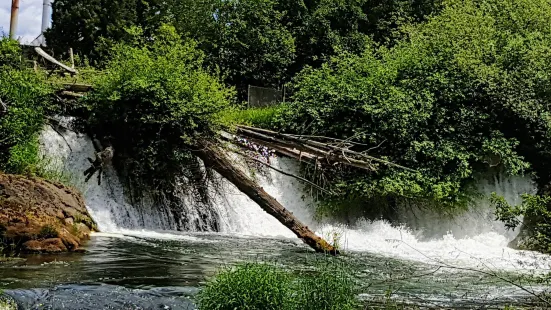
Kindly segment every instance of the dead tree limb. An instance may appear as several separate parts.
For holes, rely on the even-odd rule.
[[[374,171],[374,166],[369,162],[364,161],[350,158],[344,159],[341,155],[337,155],[331,152],[309,145],[298,139],[296,139],[300,141],[296,141],[292,139],[287,140],[287,141],[280,138],[269,135],[257,132],[253,130],[248,129],[247,127],[239,126],[237,128],[237,132],[246,136],[251,136],[265,141],[272,142],[277,144],[286,145],[293,147],[304,152],[319,156],[327,159],[331,161],[338,162],[351,166],[362,169],[370,171]],[[281,135],[276,133],[276,136]]]
[[[306,149],[305,151],[311,151],[332,160],[345,163],[356,167],[365,169],[367,168],[373,170],[373,166],[363,161],[345,156],[344,153],[364,158],[376,162],[414,172],[415,170],[381,159],[358,152],[353,151],[346,148],[338,147],[325,143],[302,138],[297,138],[291,135],[276,132],[269,130],[246,126],[238,126],[238,132],[249,134],[252,132],[266,136],[264,137],[277,138],[281,143],[281,140],[288,140],[295,143],[292,144],[299,148],[301,147]],[[343,156],[335,155],[334,152],[343,153]]]
[[[242,192],[255,202],[265,211],[274,217],[293,232],[296,236],[302,240],[317,252],[328,253],[335,255],[339,253],[336,248],[318,236],[286,209],[275,199],[267,193],[255,182],[248,177],[244,172],[237,168],[234,164],[224,153],[222,149],[211,143],[202,141],[194,151],[197,156],[202,159],[206,166],[216,171],[226,179],[236,186]]]
[[[297,175],[286,172],[271,165],[262,161],[237,150],[232,150],[232,152],[234,152],[246,158],[246,159],[254,161],[263,165],[271,169],[287,176],[291,177],[308,184],[309,185],[325,193],[329,194],[333,194],[331,191],[327,190],[308,180]]]

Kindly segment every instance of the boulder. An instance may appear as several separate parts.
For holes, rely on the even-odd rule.
[[[96,225],[86,209],[82,195],[76,190],[59,183],[50,182],[39,178],[0,174],[0,247],[8,248],[17,252],[38,253],[54,253],[70,251],[80,251],[79,246],[90,237],[90,233],[96,230]]]

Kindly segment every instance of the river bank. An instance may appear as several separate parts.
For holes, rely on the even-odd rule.
[[[57,253],[71,251],[80,251],[80,246],[90,237],[90,233],[95,230],[95,223],[88,213],[82,195],[77,191],[59,183],[54,183],[38,178],[4,174],[0,174],[0,247],[4,252],[45,253]]]

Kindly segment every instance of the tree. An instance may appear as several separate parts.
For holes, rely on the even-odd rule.
[[[236,87],[240,94],[240,98],[245,98],[246,91],[249,84],[279,88],[288,80],[287,68],[293,61],[295,49],[294,39],[291,33],[282,23],[283,13],[276,9],[277,2],[273,0],[231,0],[229,1],[220,1],[219,6],[216,10],[216,35],[213,39],[213,49],[207,51],[210,63],[219,66],[226,77],[227,83]]]
[[[122,0],[111,1],[97,0],[57,0],[53,2],[52,25],[45,35],[48,46],[52,48],[58,56],[66,53],[69,47],[73,48],[76,53],[96,63],[103,59],[111,46],[119,42],[129,39],[127,29],[133,26],[140,26],[147,31],[157,28],[163,20],[153,13],[156,9],[156,1]]]
[[[284,108],[281,118],[283,128],[291,132],[330,136],[338,138],[351,138],[367,146],[356,149],[417,170],[418,172],[401,171],[390,167],[382,167],[375,173],[368,175],[346,170],[338,173],[333,183],[347,199],[367,201],[367,205],[385,204],[392,206],[400,198],[447,209],[467,204],[471,196],[469,186],[479,174],[501,168],[511,175],[527,173],[532,167],[542,185],[549,182],[549,152],[548,91],[551,82],[550,65],[551,31],[547,25],[551,20],[551,5],[543,0],[479,0],[459,1],[445,1],[443,11],[424,23],[406,28],[406,37],[390,48],[372,45],[365,48],[361,55],[347,54],[336,57],[318,69],[306,69],[297,77],[294,101]]]

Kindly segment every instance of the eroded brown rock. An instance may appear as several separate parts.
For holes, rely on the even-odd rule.
[[[0,244],[16,251],[46,253],[52,253],[70,251],[79,251],[79,247],[85,240],[89,239],[90,233],[95,230],[95,224],[85,208],[84,200],[78,191],[57,183],[53,183],[37,178],[29,178],[21,176],[0,174]]]

